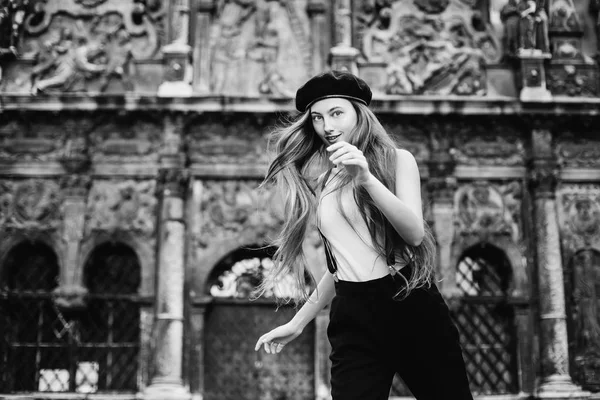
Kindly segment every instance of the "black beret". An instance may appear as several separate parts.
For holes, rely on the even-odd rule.
[[[296,94],[296,107],[300,112],[304,112],[315,102],[324,98],[339,97],[360,101],[368,106],[372,98],[372,94],[371,90],[365,81],[348,72],[335,70],[325,72],[315,76],[308,81],[301,87],[298,90]]]

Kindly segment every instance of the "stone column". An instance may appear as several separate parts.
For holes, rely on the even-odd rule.
[[[334,22],[335,32],[334,36],[335,44],[330,50],[331,60],[331,69],[346,70],[357,75],[358,71],[356,63],[359,52],[356,48],[352,47],[352,0],[336,0],[333,2],[334,12]]]
[[[437,260],[437,270],[438,278],[442,279],[438,285],[441,292],[448,301],[462,297],[462,293],[456,285],[456,267],[453,263],[453,255],[452,251],[455,233],[454,224],[454,196],[457,186],[456,178],[454,176],[454,171],[456,164],[450,153],[449,142],[441,139],[443,132],[431,132],[432,153],[430,160],[427,164],[429,175],[427,179],[428,191],[431,198],[433,222],[433,232],[436,240],[438,253]]]
[[[196,0],[196,5],[194,9],[196,16],[195,30],[194,37],[195,37],[193,55],[193,79],[194,89],[200,93],[210,93],[210,64],[211,60],[210,53],[210,36],[211,20],[215,10],[215,5],[214,0]]]
[[[189,13],[190,11],[189,0],[174,0],[169,2],[170,22],[171,42],[162,48],[163,56],[164,75],[163,82],[158,89],[158,96],[173,97],[184,97],[191,96],[192,92],[191,82],[191,69],[190,60],[191,48],[189,44]]]
[[[184,341],[184,314],[185,242],[184,199],[188,172],[181,168],[171,167],[160,169],[160,177],[159,194],[162,205],[160,212],[159,245],[156,304],[156,312],[154,330],[155,352],[153,356],[153,374],[150,385],[143,396],[147,399],[190,399],[191,395],[188,388],[184,387],[182,372]]]
[[[330,374],[330,365],[329,356],[331,349],[327,336],[327,327],[329,323],[329,307],[324,308],[326,309],[321,310],[315,319],[315,390],[315,400],[327,400],[331,399]]]
[[[91,180],[89,176],[70,172],[61,179],[61,186],[64,194],[63,211],[63,230],[62,237],[65,247],[64,265],[61,271],[61,284],[54,291],[54,300],[59,307],[66,310],[83,308],[85,304],[85,298],[87,291],[82,282],[82,262],[79,258],[80,246],[84,233],[86,202]]]
[[[551,147],[552,134],[548,129],[534,129],[532,133],[532,152],[530,180],[534,203],[534,223],[536,238],[536,257],[539,286],[539,300],[541,360],[541,379],[537,388],[537,397],[544,399],[581,399],[589,397],[589,393],[583,391],[572,382],[569,371],[569,362],[564,283],[560,248],[559,229],[555,198],[555,191],[557,180],[558,166]]]
[[[327,8],[325,2],[322,0],[309,0],[307,7],[307,12],[310,22],[310,36],[312,63],[312,68],[311,75],[317,74],[325,68],[326,62],[328,42],[327,38],[326,29],[327,24],[326,15]]]

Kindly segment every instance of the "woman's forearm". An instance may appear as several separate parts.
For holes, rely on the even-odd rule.
[[[326,305],[330,303],[335,294],[335,290],[333,277],[330,272],[325,272],[318,285],[311,295],[309,301],[305,303],[292,319],[290,322],[292,324],[300,329],[304,329],[305,326],[316,317],[316,316]]]
[[[369,179],[362,185],[368,192],[375,203],[401,237],[409,244],[414,246],[418,246],[424,238],[424,226],[423,222],[409,207],[374,176],[370,175]]]

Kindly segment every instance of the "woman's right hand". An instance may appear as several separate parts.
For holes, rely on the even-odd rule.
[[[302,333],[302,329],[296,328],[292,324],[288,323],[278,327],[263,335],[259,338],[255,346],[255,351],[258,351],[262,345],[266,353],[276,354],[280,352],[284,346],[296,338]]]

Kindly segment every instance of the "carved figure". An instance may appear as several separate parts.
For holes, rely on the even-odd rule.
[[[270,1],[267,8],[257,11],[256,26],[256,38],[252,46],[248,51],[248,57],[253,60],[259,63],[263,72],[264,78],[259,85],[259,92],[265,94],[272,94],[278,96],[292,97],[293,93],[286,87],[284,80],[282,76],[277,69],[277,61],[279,53],[280,42],[279,31],[274,15],[279,5],[277,1]]]
[[[57,87],[66,90],[71,90],[76,83],[91,75],[97,74],[102,72],[106,69],[106,65],[96,64],[90,61],[100,55],[104,50],[104,45],[103,41],[88,42],[87,38],[82,37],[76,38],[72,31],[67,28],[62,28],[58,43],[47,43],[47,53],[42,57],[34,68],[32,74],[32,78],[35,82],[32,86],[32,94],[36,94],[49,88]],[[37,79],[49,72],[53,74],[49,76],[41,79]]]
[[[502,9],[500,15],[501,19],[505,26],[504,49],[505,54],[510,55],[516,55],[519,45],[519,27],[521,18],[518,6],[518,0],[509,0],[506,5]]]
[[[0,0],[0,53],[9,54],[9,53],[16,54],[16,50],[18,43],[21,30],[25,17],[26,12],[29,4],[29,0]]]
[[[113,78],[118,79],[122,82],[123,86],[126,91],[133,91],[133,86],[132,77],[135,66],[133,62],[134,58],[132,48],[131,37],[122,24],[116,30],[108,35],[108,39],[112,39],[107,41],[107,52],[108,58],[105,70],[101,77],[100,91],[104,92]]]
[[[256,0],[232,0],[225,3],[222,8],[220,20],[220,30],[218,38],[214,47],[213,62],[211,70],[213,79],[212,84],[212,92],[222,92],[227,80],[236,74],[241,62],[245,56],[245,50],[241,38],[242,29],[247,20],[256,12]]]
[[[521,18],[519,26],[519,48],[524,49],[539,50],[543,53],[549,53],[548,22],[548,18],[542,4],[538,4],[535,0],[521,0],[518,6],[519,13]]]

